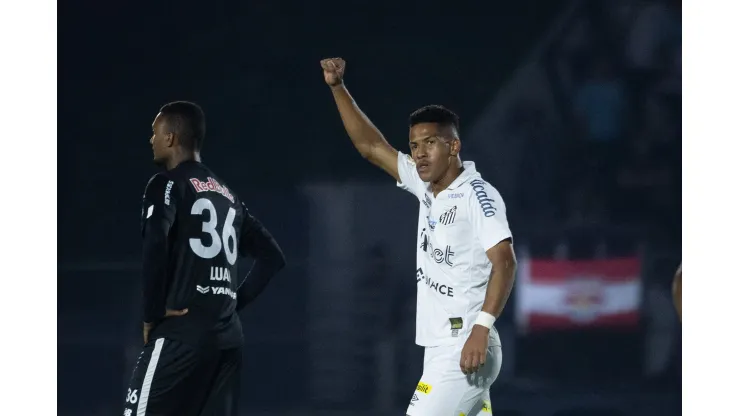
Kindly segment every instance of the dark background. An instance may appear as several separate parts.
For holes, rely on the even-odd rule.
[[[523,336],[515,331],[513,301],[498,323],[506,354],[502,374],[492,389],[494,415],[680,415],[680,328],[670,306],[670,280],[681,257],[681,55],[680,1],[384,1],[313,2],[281,1],[206,2],[180,1],[106,3],[74,0],[59,7],[59,313],[58,347],[60,415],[118,415],[140,343],[138,262],[140,197],[149,177],[156,172],[148,142],[153,118],[163,103],[183,99],[198,102],[207,113],[208,131],[203,157],[274,234],[288,256],[289,266],[243,315],[246,344],[243,414],[402,414],[421,372],[421,349],[413,345],[415,202],[357,154],[343,129],[318,63],[323,57],[342,56],[348,63],[346,83],[362,108],[396,148],[406,151],[407,115],[416,108],[433,102],[447,106],[461,115],[463,153],[504,196],[519,257],[582,259],[639,256],[642,262],[643,295],[640,327],[632,332],[598,329]]]

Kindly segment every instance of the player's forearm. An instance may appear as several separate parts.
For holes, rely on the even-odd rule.
[[[494,266],[489,279],[482,311],[490,314],[498,319],[502,312],[507,302],[514,284],[516,267],[516,260],[512,259]]]
[[[377,146],[387,145],[387,142],[381,133],[360,109],[344,85],[344,83],[330,88],[332,92],[344,126],[354,145],[363,157],[370,159],[373,157],[373,148]]]
[[[286,266],[286,262],[281,252],[280,255],[276,255],[270,258],[257,259],[245,280],[238,290],[237,295],[237,311],[241,310],[259,296],[264,290],[275,275]]]
[[[144,244],[143,267],[142,271],[143,279],[143,322],[154,322],[160,319],[165,315],[166,303],[166,285],[167,253],[167,246],[166,239],[162,238],[153,239],[149,238]]]

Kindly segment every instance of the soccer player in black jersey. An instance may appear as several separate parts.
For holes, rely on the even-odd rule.
[[[162,107],[154,121],[151,141],[155,162],[166,169],[151,178],[146,188],[142,203],[144,347],[134,371],[126,397],[124,416],[178,416],[199,415],[225,416],[236,414],[236,392],[241,365],[242,327],[237,313],[263,290],[269,281],[285,264],[283,253],[269,232],[249,212],[233,191],[200,160],[200,151],[205,135],[205,116],[198,105],[188,102],[173,102]],[[236,259],[248,255],[256,260],[246,279],[238,279]]]

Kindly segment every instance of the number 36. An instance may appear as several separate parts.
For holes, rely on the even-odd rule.
[[[191,210],[191,215],[202,215],[205,211],[209,211],[209,221],[202,223],[202,232],[210,234],[212,241],[211,246],[205,246],[201,238],[193,238],[189,239],[189,243],[192,250],[197,256],[207,259],[215,258],[223,248],[227,260],[231,266],[235,264],[237,257],[237,251],[236,232],[233,226],[233,222],[235,218],[236,212],[233,208],[229,208],[223,227],[221,237],[217,231],[218,220],[216,208],[209,199],[202,198],[195,201]]]

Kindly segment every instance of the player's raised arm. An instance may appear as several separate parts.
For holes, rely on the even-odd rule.
[[[321,61],[325,81],[330,87],[345,128],[354,145],[361,155],[375,165],[381,168],[393,177],[399,182],[398,165],[398,152],[386,140],[380,132],[360,109],[344,85],[343,80],[346,64],[342,58],[330,58]]]
[[[244,220],[239,245],[239,250],[241,255],[255,258],[255,263],[244,281],[239,288],[237,294],[237,310],[241,310],[255,299],[266,287],[270,281],[286,264],[286,260],[280,247],[266,228],[244,208]]]

